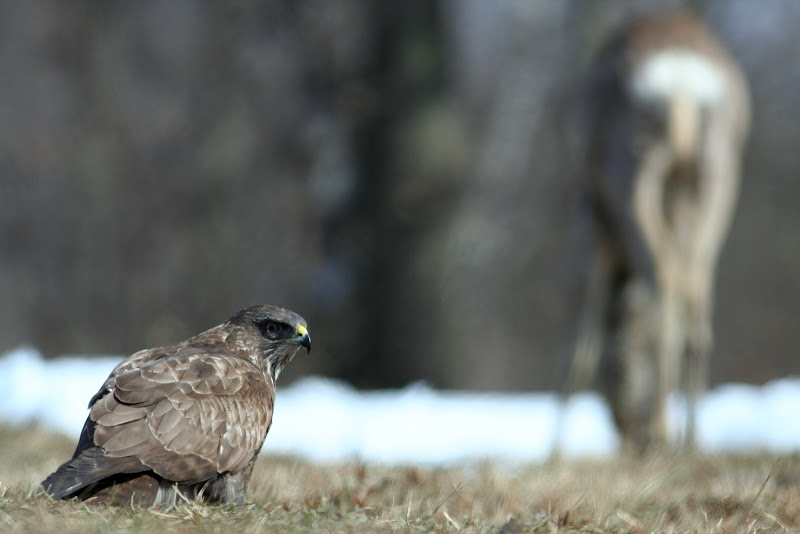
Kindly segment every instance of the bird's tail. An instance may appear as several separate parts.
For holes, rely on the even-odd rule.
[[[106,456],[99,447],[91,447],[86,449],[61,466],[41,483],[42,488],[55,499],[67,499],[79,495],[83,489],[106,478],[116,474],[141,472],[148,469],[135,457],[114,458]]]

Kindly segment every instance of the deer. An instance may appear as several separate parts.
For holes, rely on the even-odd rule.
[[[730,227],[739,190],[741,161],[750,121],[750,96],[746,78],[736,61],[707,26],[691,14],[682,12],[647,16],[630,24],[606,45],[591,66],[580,106],[583,146],[577,201],[583,247],[588,252],[574,349],[565,388],[567,394],[586,388],[593,379],[600,382],[624,446],[641,451],[669,443],[665,411],[668,395],[679,390],[686,395],[687,413],[682,430],[682,446],[690,450],[696,444],[697,402],[708,388],[715,272],[720,251]]]

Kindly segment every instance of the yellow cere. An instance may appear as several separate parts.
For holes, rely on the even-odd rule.
[[[297,330],[298,334],[301,336],[306,335],[308,332],[306,327],[302,325],[298,325]]]

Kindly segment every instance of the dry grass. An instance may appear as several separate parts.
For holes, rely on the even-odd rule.
[[[800,457],[777,459],[769,456],[737,457],[726,456],[625,458],[606,462],[561,462],[512,468],[486,463],[446,469],[395,468],[358,464],[317,465],[289,458],[265,457],[258,463],[245,508],[193,505],[170,510],[90,507],[78,502],[58,502],[36,495],[36,485],[71,453],[72,441],[32,428],[18,430],[0,426],[0,532],[47,532],[91,534],[97,532],[236,532],[429,532],[510,533],[781,532],[800,531]]]

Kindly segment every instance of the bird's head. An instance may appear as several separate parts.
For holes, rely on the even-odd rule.
[[[305,319],[290,310],[268,305],[261,305],[244,309],[229,319],[228,323],[242,328],[254,342],[266,366],[266,370],[275,381],[285,365],[292,359],[299,348],[304,347],[309,353],[311,349],[311,340]]]

